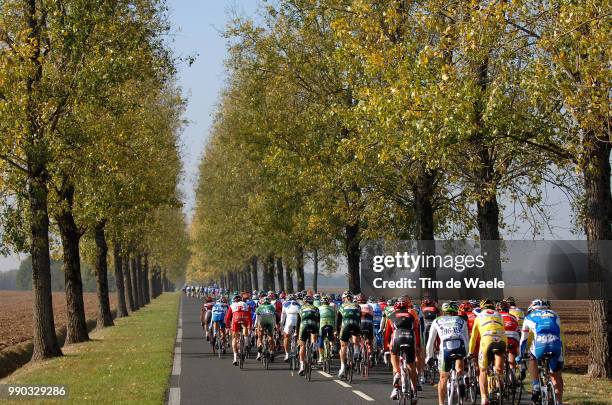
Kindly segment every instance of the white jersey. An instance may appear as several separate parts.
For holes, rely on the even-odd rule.
[[[456,342],[462,342],[465,349],[467,350],[469,341],[468,334],[468,329],[467,322],[462,318],[458,316],[441,316],[432,321],[426,348],[426,359],[428,360],[434,356],[434,349],[437,336],[440,338],[440,351],[439,356],[443,357],[443,350],[447,345],[456,345]],[[459,346],[448,348],[451,350]]]
[[[296,327],[298,322],[298,317],[301,307],[298,302],[294,301],[285,301],[283,304],[281,316],[281,325],[283,325],[285,333],[290,333],[291,329]]]

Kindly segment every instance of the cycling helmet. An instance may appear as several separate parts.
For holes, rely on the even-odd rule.
[[[459,311],[464,312],[470,312],[474,309],[473,308],[472,304],[468,301],[463,301],[459,306]]]
[[[479,308],[480,303],[479,302],[478,300],[472,299],[473,300],[469,300],[470,305],[471,303],[472,308]]]
[[[395,304],[395,299],[391,298],[388,300],[387,301],[387,305],[389,305],[390,306]]]
[[[269,297],[265,297],[262,299],[262,303],[265,304],[269,304],[271,303],[271,299]]]
[[[266,295],[263,291],[259,293],[258,297],[261,299],[265,297]]]
[[[296,295],[297,299],[303,299],[304,295],[302,292],[298,292]]]
[[[357,294],[354,298],[357,303],[365,303],[366,301],[366,299],[364,295],[360,293],[361,294]]]
[[[326,296],[322,296],[321,299],[321,303],[324,304],[329,304],[330,302],[330,297]]]
[[[506,302],[512,307],[513,307],[517,305],[516,303],[516,299],[515,298],[511,296],[508,296],[506,297],[502,300]]]
[[[211,296],[207,296],[206,301],[207,303],[212,302],[213,302],[213,298]]]
[[[219,302],[226,304],[227,304],[227,298],[223,296],[221,298],[220,296]]]
[[[296,295],[294,294],[289,294],[287,298],[287,300],[291,301],[295,301],[296,299]]]
[[[376,298],[372,296],[369,296],[368,299],[368,303],[372,303],[372,304],[377,302]]]
[[[484,298],[486,299],[482,299],[479,304],[479,307],[483,309],[495,309],[495,304],[492,299]]]
[[[422,303],[423,306],[430,306],[434,304],[434,302],[431,298],[427,297],[425,298],[423,298]]]
[[[319,300],[321,299],[321,295],[317,293],[316,292],[313,296],[314,301],[315,300]]]
[[[528,312],[530,312],[534,310],[543,309],[549,309],[550,307],[550,302],[546,299],[534,299],[531,303],[528,308]]]
[[[232,301],[235,302],[240,302],[242,299],[240,295],[236,294],[233,297]]]
[[[348,291],[346,291],[342,293],[342,300],[347,299],[352,301],[353,297],[353,295]]]
[[[280,295],[280,298],[284,300],[286,297],[286,295],[283,291]]]
[[[401,299],[399,299],[394,305],[394,310],[406,310],[408,309],[407,302]]]
[[[252,292],[252,296],[254,297],[258,296],[258,292],[257,290],[253,290]]]
[[[496,310],[502,312],[506,312],[510,309],[510,305],[507,301],[503,300],[501,301],[499,301],[496,305]]]
[[[443,303],[441,308],[442,312],[449,313],[458,313],[459,311],[459,307],[458,307],[456,302],[452,301],[448,302]]]
[[[269,293],[268,291],[267,297],[271,299],[271,300],[275,300],[277,296],[274,292],[270,291]]]
[[[310,304],[312,304],[314,302],[314,298],[312,296],[308,295],[304,297],[304,302]]]

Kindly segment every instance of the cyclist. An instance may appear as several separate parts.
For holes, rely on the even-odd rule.
[[[321,295],[317,293],[316,292],[313,296],[313,304],[315,307],[319,307],[321,303]]]
[[[361,332],[362,336],[365,336],[366,342],[367,347],[369,352],[372,353],[372,342],[374,337],[373,328],[374,327],[373,320],[374,315],[372,306],[368,304],[366,298],[363,294],[359,294],[355,297],[355,301],[359,304],[361,313]],[[357,354],[361,357],[362,353]]]
[[[432,361],[434,354],[434,348],[436,340],[439,336],[440,342],[440,349],[438,357],[438,366],[440,374],[440,380],[438,384],[438,394],[439,404],[445,403],[447,381],[452,365],[451,356],[456,355],[462,358],[455,360],[455,367],[458,377],[461,398],[465,395],[465,387],[462,375],[464,370],[463,363],[463,359],[467,353],[466,349],[468,344],[468,330],[466,320],[460,316],[458,316],[459,308],[455,302],[445,302],[441,308],[443,315],[435,319],[432,324],[426,347],[426,362]]]
[[[523,310],[517,306],[515,298],[511,296],[504,298],[504,301],[507,302],[510,307],[508,313],[516,317],[519,325],[519,328],[522,328],[522,326],[525,316],[525,314]]]
[[[383,311],[384,311],[387,305],[387,303],[386,299],[382,296],[378,298],[378,304],[382,312]]]
[[[278,321],[278,317],[274,305],[272,305],[269,297],[264,297],[261,304],[257,308],[255,312],[256,314],[255,324],[257,329],[257,340],[258,349],[257,360],[260,360],[263,348],[264,329],[268,332],[268,346],[270,351],[271,357],[273,357],[274,351],[274,343],[273,339],[274,335],[274,330]]]
[[[320,319],[319,324],[319,341],[318,339],[319,357],[318,361],[321,365],[323,361],[323,353],[324,341],[326,337],[332,343],[334,339],[334,332],[337,314],[335,306],[330,305],[330,298],[324,295],[321,299],[321,303],[319,307],[318,306]]]
[[[380,333],[380,327],[382,319],[382,310],[375,297],[369,297],[368,302],[369,305],[372,309],[373,316],[372,321],[373,319],[373,325],[375,340],[374,339],[375,347],[376,352],[381,349],[382,345],[382,337]],[[379,353],[374,353],[377,355]]]
[[[394,305],[394,309],[386,320],[384,343],[385,349],[391,351],[391,362],[393,369],[393,389],[391,395],[391,399],[396,400],[399,394],[400,372],[400,347],[407,344],[407,364],[410,381],[415,390],[416,396],[417,380],[417,374],[416,359],[418,355],[420,344],[420,328],[418,320],[412,311],[409,310],[408,302],[403,299],[399,299]]]
[[[496,304],[496,308],[502,317],[504,325],[505,333],[507,337],[507,358],[511,369],[516,368],[516,363],[515,359],[519,352],[520,332],[519,324],[517,318],[509,313],[510,305],[505,299]]]
[[[283,305],[281,316],[281,325],[283,328],[283,344],[285,352],[284,362],[289,362],[289,348],[290,336],[295,333],[298,322],[298,317],[301,305],[298,303],[294,294],[290,294],[287,299],[282,305]]]
[[[212,311],[214,304],[213,300],[211,296],[207,296],[203,303],[201,308],[200,319],[202,328],[205,333],[206,340],[210,342],[210,331]]]
[[[312,296],[306,295],[304,298],[304,304],[300,309],[298,323],[300,351],[299,353],[300,359],[300,368],[298,373],[300,376],[304,375],[306,343],[310,337],[314,346],[316,345],[318,338],[320,316],[319,309],[313,305],[314,300]]]
[[[422,301],[421,308],[421,312],[423,316],[424,320],[424,340],[428,341],[429,331],[432,323],[435,318],[439,316],[440,312],[435,301],[429,297],[424,297]]]
[[[243,301],[241,295],[235,294],[232,301],[233,301],[228,310],[225,318],[225,322],[227,325],[231,325],[232,339],[232,348],[234,356],[233,359],[233,365],[237,366],[238,364],[237,356],[238,346],[238,340],[241,330],[244,335],[248,337],[249,331],[251,327],[251,314],[250,307]]]
[[[492,357],[494,357],[494,366],[496,371],[500,376],[503,372],[504,362],[504,356],[506,352],[507,342],[502,316],[495,309],[495,303],[489,299],[482,299],[479,306],[481,310],[474,322],[472,333],[469,342],[469,353],[472,357],[478,351],[479,381],[482,404],[487,404],[488,398],[487,370]],[[476,346],[480,340],[478,349]]]
[[[542,359],[545,354],[551,353],[553,355],[549,359],[550,376],[554,386],[558,402],[562,404],[563,390],[563,383],[562,372],[564,361],[564,349],[559,315],[556,312],[550,309],[550,301],[543,299],[537,299],[532,301],[528,309],[528,314],[525,318],[523,323],[520,344],[520,351],[521,355],[516,359],[519,363],[522,357],[526,356],[528,343],[530,340],[528,368],[532,379],[532,401],[536,403],[539,401],[540,391],[540,384],[538,376],[538,361]]]
[[[214,340],[216,336],[217,329],[219,327],[222,338],[222,353],[225,354],[226,330],[225,317],[228,310],[227,299],[222,296],[214,305],[212,308],[212,314],[211,319],[213,340],[212,344],[214,345]]]
[[[342,295],[343,302],[338,311],[336,328],[339,334],[341,344],[340,353],[341,366],[339,372],[338,377],[341,378],[345,375],[347,356],[347,350],[349,339],[353,336],[353,344],[357,347],[357,339],[361,332],[361,309],[359,304],[353,302],[353,295],[346,290]]]

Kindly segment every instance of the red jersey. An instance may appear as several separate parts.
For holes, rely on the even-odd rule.
[[[382,301],[378,303],[378,304],[381,309],[381,311],[384,311],[387,306],[387,305],[386,301]]]
[[[508,344],[513,352],[520,341],[520,331],[518,319],[514,316],[506,312],[500,312],[503,321],[505,333],[508,339]]]
[[[420,326],[418,316],[415,315],[416,311],[413,309],[409,309],[405,311],[394,311],[386,320],[384,342],[384,347],[387,351],[392,338],[393,333],[397,329],[406,329],[412,331],[415,339],[415,348],[420,347]]]
[[[232,332],[238,332],[240,324],[244,324],[247,328],[251,328],[251,310],[249,305],[244,302],[240,301],[241,302],[235,302],[230,305],[226,315],[225,320],[226,325],[231,325],[232,329]]]

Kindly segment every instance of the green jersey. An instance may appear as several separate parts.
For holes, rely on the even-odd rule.
[[[269,318],[276,317],[276,312],[275,307],[271,304],[262,304],[257,307],[257,308],[255,312],[258,317],[263,318]]]
[[[358,303],[347,302],[342,304],[339,310],[339,314],[341,315],[342,319],[342,324],[349,323],[361,323],[361,309]]]
[[[318,307],[320,318],[320,326],[322,327],[328,325],[335,327],[336,321],[336,312],[335,307],[328,304],[323,304]]]
[[[305,303],[300,309],[299,315],[302,323],[316,322],[317,324],[319,321],[319,309],[312,305]]]
[[[313,303],[314,306],[318,308],[321,306],[321,301],[319,300],[315,300]]]

